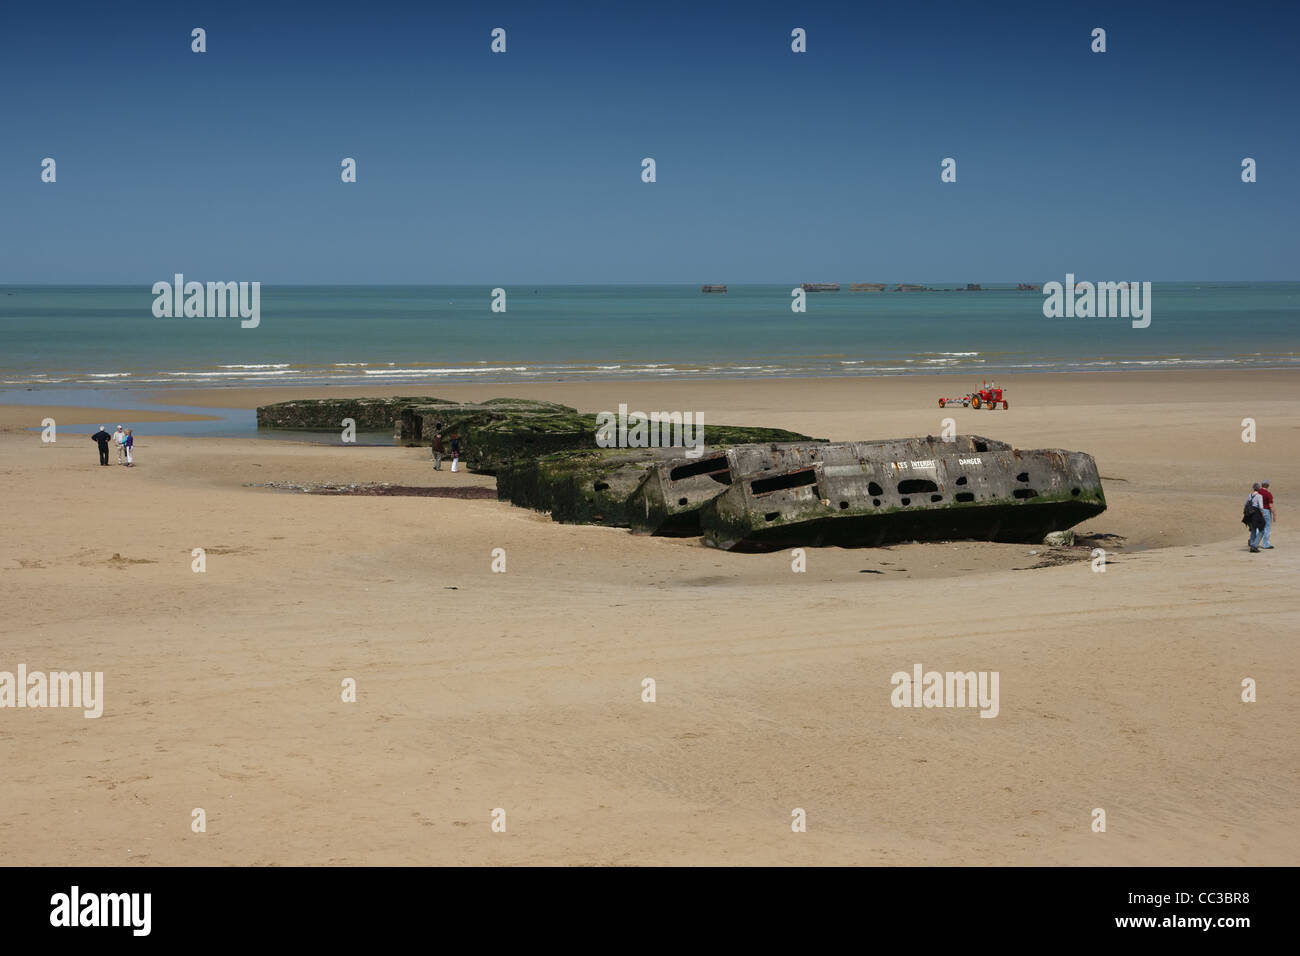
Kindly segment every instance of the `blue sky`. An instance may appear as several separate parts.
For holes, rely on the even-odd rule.
[[[0,282],[151,282],[172,277],[269,282],[552,283],[586,282],[1041,281],[1075,274],[1144,280],[1297,280],[1300,199],[1299,58],[1293,53],[1300,20],[1296,4],[975,3],[807,4],[311,4],[278,11],[255,3],[9,4],[0,34]],[[489,52],[491,28],[507,29],[508,53]],[[358,183],[340,182],[342,157],[358,160]],[[1243,156],[1258,160],[1258,183],[1240,182]],[[190,52],[192,27],[207,29],[208,53]],[[807,29],[808,53],[790,52],[792,28]],[[1090,31],[1105,27],[1109,52],[1090,52]],[[940,183],[942,158],[957,159],[957,183]],[[57,160],[58,183],[39,181],[43,157]],[[658,182],[640,182],[641,159],[655,157]]]

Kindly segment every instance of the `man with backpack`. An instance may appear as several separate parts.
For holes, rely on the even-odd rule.
[[[1261,484],[1256,482],[1244,505],[1242,521],[1250,530],[1248,545],[1250,553],[1259,553],[1259,544],[1262,539],[1265,526],[1264,509],[1264,501],[1260,493]]]

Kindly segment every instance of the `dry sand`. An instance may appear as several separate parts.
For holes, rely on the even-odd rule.
[[[0,710],[0,857],[8,864],[780,864],[1295,864],[1300,861],[1298,664],[1300,544],[1290,534],[1300,436],[1300,377],[1286,372],[1032,376],[1006,380],[1011,411],[938,410],[935,398],[970,388],[958,378],[404,387],[400,393],[477,398],[514,394],[554,399],[585,409],[702,410],[707,423],[778,425],[838,440],[938,433],[941,420],[1024,447],[1065,447],[1096,455],[1111,509],[1083,529],[1125,537],[1101,574],[1086,561],[1036,569],[1043,547],[958,543],[809,551],[806,574],[792,573],[790,554],[736,555],[610,529],[567,526],[493,500],[311,496],[246,486],[272,480],[492,486],[487,476],[432,471],[427,449],[322,446],[285,442],[151,437],[144,413],[54,410],[61,423],[130,417],[138,434],[137,468],[99,468],[92,442],[67,433],[51,446],[29,431],[50,409],[0,407],[0,475],[5,496],[0,576],[6,601],[0,669],[104,671],[106,703],[98,720],[70,710]],[[919,663],[928,669],[999,671],[1000,711],[892,708],[890,675]],[[1249,555],[1238,514],[1249,483],[1267,476],[1278,497],[1277,549]],[[168,403],[246,407],[320,389],[167,392]],[[491,549],[506,548],[507,573],[491,573]],[[192,548],[206,548],[207,573],[191,572]],[[793,808],[807,810],[807,833],[791,833]],[[1240,441],[1244,417],[1257,420],[1258,442]],[[1258,681],[1258,703],[1241,702],[1245,677]],[[657,680],[657,702],[641,702],[642,678]],[[507,833],[491,832],[492,809],[506,809]],[[341,681],[356,679],[357,703],[340,701]],[[1092,809],[1106,809],[1107,832],[1091,832]],[[206,810],[207,832],[191,832],[192,809]]]

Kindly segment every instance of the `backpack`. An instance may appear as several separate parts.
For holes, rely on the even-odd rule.
[[[1261,513],[1259,508],[1253,504],[1252,500],[1248,497],[1244,506],[1242,520],[1243,524],[1250,526],[1254,523],[1257,517]]]

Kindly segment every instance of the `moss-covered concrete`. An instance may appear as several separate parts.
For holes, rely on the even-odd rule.
[[[668,456],[670,451],[662,449],[596,449],[564,451],[534,458],[523,458],[504,466],[497,472],[498,498],[521,506],[549,512],[554,521],[624,527],[628,524],[626,508],[628,498],[650,466]]]
[[[343,418],[352,418],[360,431],[391,431],[401,417],[403,410],[413,405],[438,403],[439,399],[427,397],[394,397],[390,398],[326,399],[295,400],[258,407],[256,411],[257,428],[321,430],[341,430]]]
[[[435,432],[441,432],[448,447],[452,436],[459,436],[462,460],[473,471],[492,473],[520,461],[569,450],[596,450],[597,416],[557,403],[521,398],[493,398],[480,403],[464,403],[429,397],[297,400],[257,408],[258,427],[293,429],[338,429],[345,418],[353,418],[360,431],[393,431],[398,441],[410,445],[430,444]],[[779,429],[719,425],[705,427],[704,438],[711,446],[747,442],[801,440],[807,436]]]
[[[594,448],[594,416],[581,416],[590,419],[593,430],[587,434],[592,447],[571,448],[531,457],[525,452],[542,444],[546,436],[535,436],[516,457],[508,458],[504,442],[494,465],[498,482],[498,498],[525,507],[550,512],[555,521],[629,527],[629,500],[651,467],[661,463],[682,459],[682,448]],[[813,440],[784,430],[738,426],[706,427],[707,444],[700,456],[705,459],[722,451],[722,440],[745,444],[775,441]],[[521,438],[516,431],[509,436],[517,444]]]

